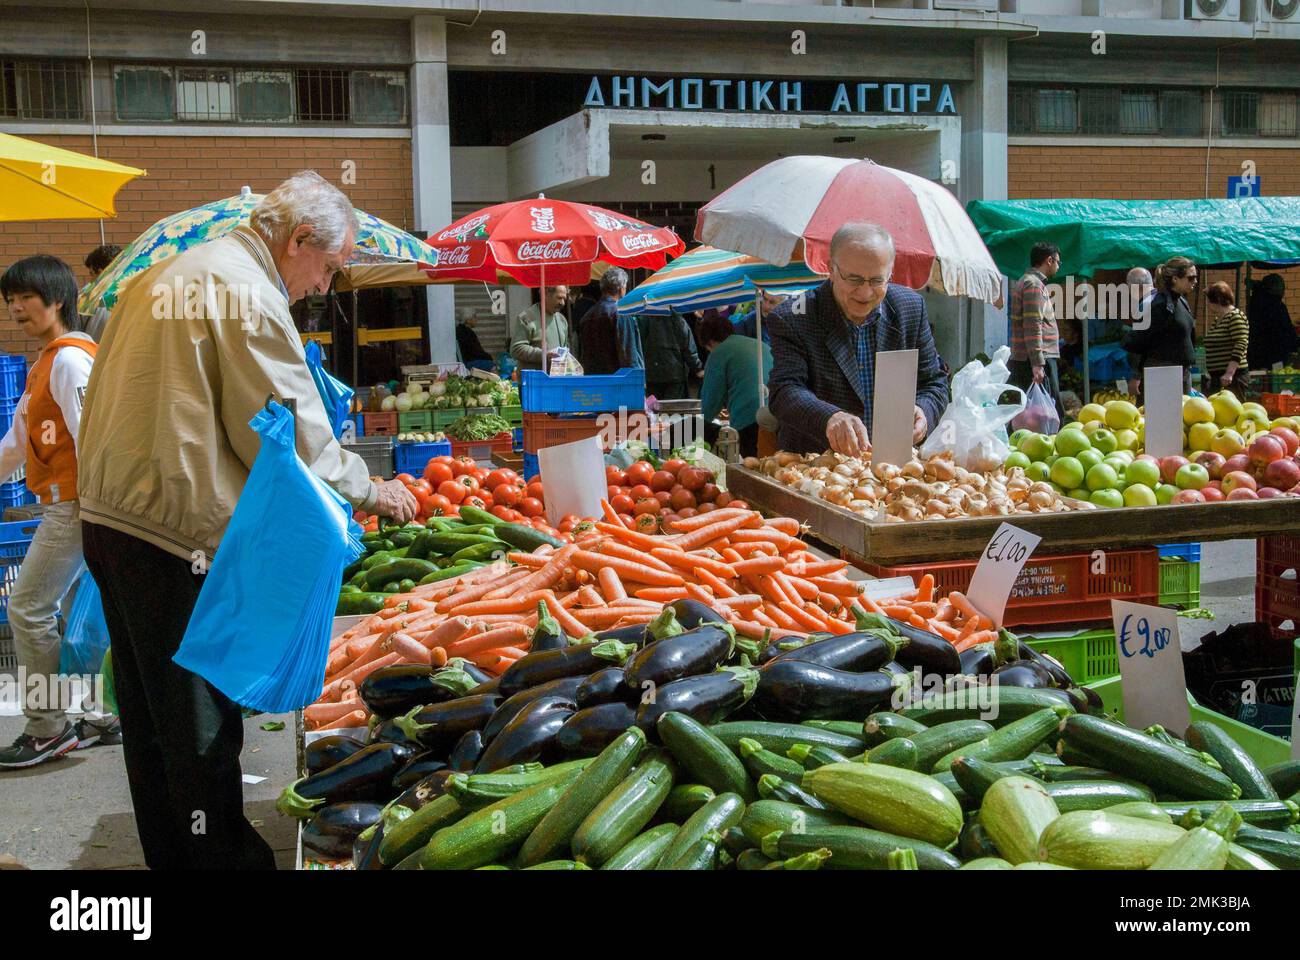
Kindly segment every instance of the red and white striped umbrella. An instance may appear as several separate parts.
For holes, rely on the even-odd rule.
[[[994,303],[1001,302],[1002,277],[979,234],[957,199],[946,188],[913,174],[864,160],[796,155],[773,161],[741,180],[699,210],[694,238],[715,247],[746,253],[781,267],[801,258],[815,273],[829,273],[829,243],[834,232],[845,223],[873,222],[891,232],[897,252],[892,281],[915,289],[928,288]]]

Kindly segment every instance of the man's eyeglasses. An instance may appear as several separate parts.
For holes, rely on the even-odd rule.
[[[856,275],[846,275],[836,262],[831,264],[839,275],[840,280],[854,290],[868,285],[877,289],[885,288],[888,284],[890,279],[888,276],[867,278]]]

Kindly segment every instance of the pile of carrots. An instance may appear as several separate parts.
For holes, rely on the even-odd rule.
[[[821,560],[805,549],[797,522],[786,517],[767,520],[751,509],[721,509],[673,522],[674,535],[649,535],[625,528],[608,502],[602,504],[606,519],[575,544],[507,555],[509,560],[389,598],[384,609],[333,640],[321,698],[304,712],[309,729],[361,726],[369,719],[356,691],[367,675],[384,666],[404,662],[438,666],[460,656],[495,676],[527,652],[540,601],[571,638],[653,620],[667,603],[690,596],[725,615],[740,635],[759,640],[806,636],[812,632],[848,633],[854,629],[853,605],[863,586],[844,577],[845,560]]]
[[[959,653],[979,644],[996,640],[997,634],[993,620],[978,611],[962,592],[954,591],[936,600],[934,596],[935,581],[933,575],[926,573],[922,578],[915,593],[903,595],[876,602],[864,596],[860,601],[866,609],[939,635],[953,644]]]

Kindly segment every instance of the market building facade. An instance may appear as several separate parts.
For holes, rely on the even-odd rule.
[[[117,219],[0,225],[0,263],[38,251],[54,253],[76,266],[100,242],[125,244],[160,216],[250,188],[262,193],[299,168],[312,167],[343,187],[359,207],[411,231],[433,231],[491,202],[538,195],[587,201],[675,228],[689,241],[699,206],[764,163],[792,153],[868,158],[945,184],[964,201],[1045,197],[1176,198],[1300,194],[1300,3],[1290,0],[883,0],[871,3],[662,0],[651,8],[618,0],[494,0],[195,3],[91,2],[9,7],[0,41],[0,129],[148,169],[119,194]],[[336,333],[357,319],[368,371],[454,357],[453,312],[474,309],[482,342],[493,354],[504,348],[505,318],[528,303],[528,290],[464,286],[376,292],[358,320],[342,298],[307,305],[302,329]],[[1005,314],[980,305],[930,297],[940,349],[952,366],[1007,339]],[[0,350],[25,350],[8,318],[0,322]],[[1287,297],[1300,317],[1300,281]]]

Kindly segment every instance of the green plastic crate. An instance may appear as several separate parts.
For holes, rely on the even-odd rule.
[[[445,430],[446,427],[465,416],[465,412],[464,408],[443,408],[432,411],[432,429],[439,431]]]
[[[1300,393],[1300,374],[1294,373],[1279,373],[1273,372],[1268,375],[1272,393]]]
[[[1174,606],[1182,608],[1194,608],[1200,606],[1200,563],[1173,558],[1175,559],[1161,559],[1159,565],[1159,604],[1163,606]]]
[[[505,420],[513,425],[517,426],[522,425],[523,408],[519,404],[512,406],[501,406],[499,409],[499,415]]]
[[[1116,676],[1119,672],[1118,655],[1114,629],[1103,628],[1083,631],[1072,636],[1059,638],[1039,638],[1031,636],[1021,636],[1031,648],[1055,658],[1078,684],[1089,684]]]
[[[433,416],[432,411],[426,410],[399,412],[398,417],[399,432],[403,433],[416,432],[427,432],[433,430]]]
[[[1224,730],[1262,767],[1290,760],[1290,744],[1284,740],[1212,711],[1197,704],[1192,696],[1188,694],[1191,721],[1208,721]],[[1117,676],[1087,685],[1100,696],[1106,712],[1118,719],[1123,720],[1123,711],[1121,679]]]

